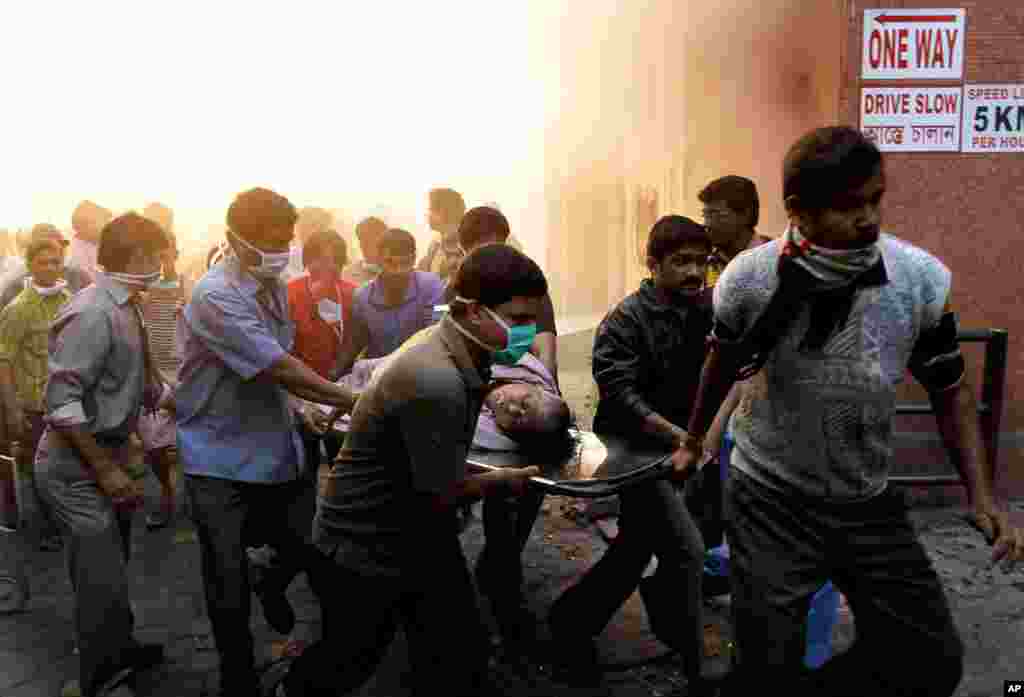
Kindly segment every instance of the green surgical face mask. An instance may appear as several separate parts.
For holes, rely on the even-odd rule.
[[[524,325],[511,326],[493,310],[484,306],[483,308],[506,332],[506,342],[504,348],[496,348],[485,344],[455,322],[457,329],[475,343],[491,353],[495,363],[502,365],[515,365],[528,352],[533,343],[536,336],[536,323]],[[457,295],[455,301],[467,303],[475,302]]]
[[[499,315],[488,308],[483,307],[494,320],[505,329],[507,336],[506,345],[504,349],[495,352],[493,356],[495,363],[502,365],[515,365],[528,352],[534,341],[537,331],[536,323],[511,326],[506,323]]]

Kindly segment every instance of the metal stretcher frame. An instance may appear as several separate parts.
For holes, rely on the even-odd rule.
[[[999,443],[1004,401],[1008,351],[1008,333],[1005,329],[991,329],[961,330],[958,334],[958,342],[985,342],[982,391],[978,407],[987,455],[993,465],[993,481],[989,483],[994,488],[998,472]],[[960,474],[944,475],[916,475],[890,475],[889,481],[896,484],[920,486],[937,486],[964,485]],[[921,415],[935,413],[929,403],[906,403],[895,405],[895,415]]]
[[[617,495],[624,488],[642,482],[666,476],[671,470],[671,450],[634,447],[627,440],[613,436],[578,431],[571,429],[570,434],[574,442],[572,452],[564,451],[547,460],[534,454],[515,452],[506,453],[471,450],[466,461],[469,466],[477,470],[492,471],[507,467],[539,466],[543,474],[529,479],[535,488],[546,494],[583,498],[599,498]]]
[[[534,466],[540,467],[541,475],[529,479],[538,493],[581,498],[602,498],[617,495],[624,487],[665,476],[671,472],[671,450],[633,447],[627,440],[619,437],[569,429],[569,434],[573,441],[573,449],[563,448],[562,452],[546,457],[542,454],[519,451],[489,451],[471,448],[466,459],[466,464],[476,471],[496,471],[504,468]],[[348,422],[338,421],[332,427],[342,433],[347,432]]]

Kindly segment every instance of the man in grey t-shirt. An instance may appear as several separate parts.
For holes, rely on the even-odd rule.
[[[735,378],[753,376],[732,419],[735,443],[726,495],[727,531],[739,664],[727,694],[750,695],[770,685],[782,694],[835,695],[951,695],[962,677],[964,651],[938,577],[909,520],[902,496],[887,485],[892,417],[896,389],[908,369],[928,391],[944,441],[965,482],[976,523],[994,544],[993,560],[1019,561],[1024,549],[1021,536],[995,502],[975,404],[958,347],[949,270],[931,254],[880,231],[880,207],[886,184],[881,153],[861,132],[848,128],[823,128],[805,135],[789,150],[784,163],[784,196],[791,223],[783,238],[739,255],[729,264],[715,288],[712,345],[688,428],[692,463],[699,461],[702,437]],[[829,579],[848,597],[858,624],[854,648],[804,675],[805,621],[811,596]]]
[[[531,345],[539,301],[548,285],[536,264],[511,248],[495,245],[479,250],[465,259],[456,282],[459,296],[450,313],[425,342],[411,348],[380,366],[354,409],[344,447],[321,486],[313,539],[324,556],[310,577],[323,611],[323,639],[305,651],[275,690],[289,697],[346,694],[370,678],[400,625],[408,636],[415,694],[441,694],[457,697],[488,695],[487,663],[489,644],[482,626],[469,573],[458,537],[456,506],[489,494],[521,495],[527,478],[537,473],[537,468],[512,469],[476,475],[467,474],[466,460],[494,360],[514,363]]]

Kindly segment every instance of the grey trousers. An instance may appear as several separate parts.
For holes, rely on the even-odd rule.
[[[39,494],[66,537],[65,549],[71,584],[75,594],[75,629],[80,661],[79,680],[83,697],[93,697],[97,688],[125,659],[127,652],[138,644],[132,636],[134,620],[128,600],[127,566],[130,550],[131,515],[114,509],[108,497],[102,493],[83,465],[77,462],[77,456],[65,446],[51,444],[45,436],[37,452],[35,465]]]
[[[784,494],[763,485],[733,468],[726,486],[725,508],[729,546],[734,618],[739,654],[738,668],[728,694],[741,695],[757,694],[767,685],[778,694],[823,697],[860,697],[866,695],[947,697],[954,692],[962,676],[964,651],[939,579],[908,518],[904,494],[892,488],[865,502],[832,504],[794,494]],[[857,636],[853,647],[811,673],[802,668],[810,597],[829,579],[847,596],[856,619]]]

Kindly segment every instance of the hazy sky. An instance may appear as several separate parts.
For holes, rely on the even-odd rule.
[[[530,25],[531,4],[504,0],[273,2],[210,0],[202,2],[69,2],[16,4],[6,9],[0,56],[5,66],[2,140],[4,193],[0,201],[0,227],[47,221],[66,227],[75,202],[87,196],[118,211],[158,199],[172,206],[185,227],[219,223],[233,194],[254,185],[271,186],[299,204],[342,208],[358,215],[382,205],[422,221],[426,190],[445,184],[462,190],[469,204],[498,201],[517,227],[518,218],[541,189],[541,150],[545,112],[543,79],[550,66],[543,30]]]

